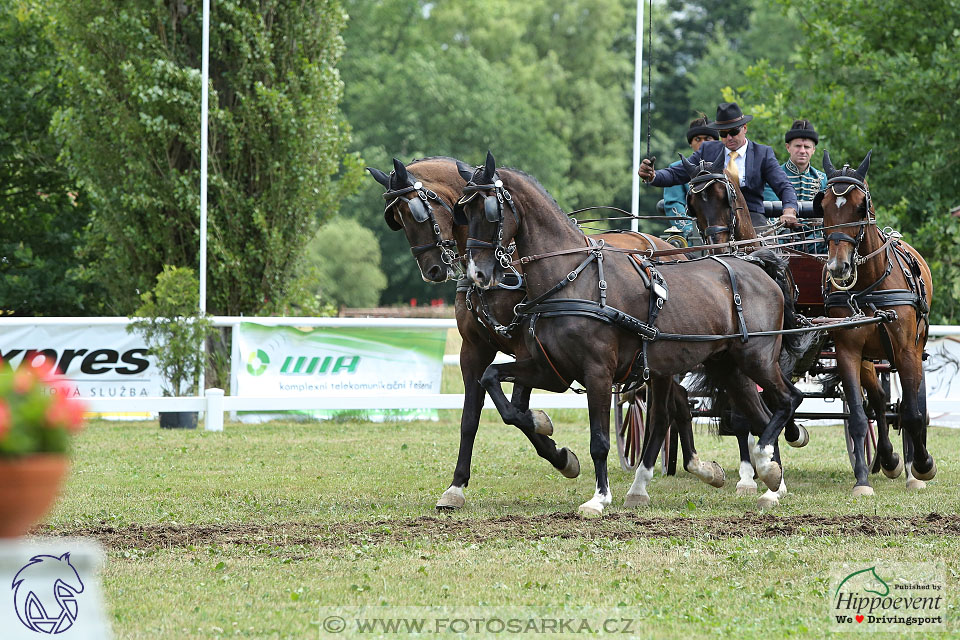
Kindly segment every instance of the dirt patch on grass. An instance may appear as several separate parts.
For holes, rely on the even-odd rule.
[[[632,513],[614,513],[597,520],[585,520],[575,514],[559,513],[535,516],[510,516],[481,519],[442,516],[354,523],[320,524],[310,523],[174,525],[170,524],[115,526],[108,525],[37,531],[45,535],[93,537],[110,549],[144,549],[218,545],[283,546],[299,545],[308,547],[339,548],[357,545],[398,544],[424,539],[436,542],[484,542],[503,539],[537,540],[543,538],[616,539],[682,538],[715,539],[748,537],[763,538],[796,535],[814,536],[851,536],[960,535],[960,515],[932,514],[908,518],[858,515],[824,517],[812,515],[784,516],[757,513],[726,517],[694,517],[648,518]]]

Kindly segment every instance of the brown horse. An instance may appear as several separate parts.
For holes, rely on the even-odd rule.
[[[922,361],[929,325],[927,320],[933,288],[930,270],[920,254],[895,233],[883,234],[876,225],[875,213],[866,180],[871,154],[867,154],[856,171],[847,165],[836,171],[825,151],[823,166],[828,178],[827,189],[814,199],[814,210],[823,214],[825,230],[835,229],[827,235],[828,255],[825,273],[825,305],[829,316],[841,318],[861,313],[874,316],[877,309],[894,309],[898,316],[894,322],[831,332],[836,347],[838,368],[849,410],[849,429],[854,442],[854,496],[874,494],[869,482],[864,448],[867,420],[863,407],[861,365],[863,358],[886,358],[897,371],[901,383],[900,424],[906,432],[904,436],[909,488],[922,488],[923,482],[936,476],[936,465],[926,446],[925,396]],[[878,451],[890,464],[893,451],[881,452],[878,444]],[[905,444],[909,437],[913,452]]]
[[[453,158],[435,157],[415,161],[406,166],[394,158],[394,169],[390,174],[368,167],[371,174],[386,190],[385,221],[392,230],[404,230],[425,282],[440,282],[455,277],[461,261],[454,251],[465,252],[466,227],[453,227],[451,203],[455,202],[466,182],[462,174],[472,175],[472,168]],[[478,381],[499,350],[523,359],[528,357],[514,309],[525,299],[525,292],[514,277],[508,286],[484,291],[464,281],[458,286],[455,309],[458,329],[463,339],[460,353],[461,371],[465,390],[459,455],[452,482],[436,504],[438,509],[458,509],[465,503],[464,489],[469,482],[473,447],[478,428],[485,392]],[[679,431],[686,469],[714,487],[724,486],[723,469],[715,463],[700,462],[695,449],[686,391],[678,384],[672,387],[669,402],[671,422]],[[565,448],[558,450],[551,439],[552,425],[545,412],[533,410],[531,424],[516,424],[530,440],[539,454],[569,478],[579,475],[579,462],[573,452]],[[613,245],[646,251],[673,248],[660,239],[646,234],[612,232],[596,236]],[[515,384],[512,401],[518,406],[528,407],[530,389]]]
[[[721,163],[710,166],[696,166],[684,159],[684,165],[691,178],[691,187],[688,197],[688,210],[694,211],[703,236],[712,243],[718,244],[746,240],[759,239],[738,184],[725,173]],[[885,408],[887,399],[874,365],[870,360],[861,360],[860,381],[868,399],[871,416],[877,426],[877,461],[880,469],[889,478],[897,478],[904,471],[904,461],[894,450],[890,440]],[[920,488],[923,483],[913,477],[908,468],[907,484],[911,488]],[[905,459],[912,462],[912,446],[908,440],[904,440]],[[789,425],[784,432],[789,443],[794,444]],[[749,251],[757,245],[750,243],[742,246]]]
[[[497,169],[490,153],[485,164],[474,173],[453,213],[457,223],[468,225],[467,273],[481,287],[495,287],[506,271],[505,249],[514,241],[525,271],[529,301],[519,309],[528,318],[523,335],[529,356],[513,363],[489,365],[480,380],[507,424],[530,423],[530,412],[509,402],[500,387],[503,380],[562,393],[575,380],[586,388],[596,486],[594,496],[579,507],[584,515],[599,515],[611,501],[607,469],[612,384],[641,369],[652,385],[651,434],[625,504],[630,507],[650,502],[646,490],[666,427],[666,401],[672,377],[704,363],[715,379],[723,379],[738,408],[746,413],[759,442],[754,452],[760,477],[774,491],[780,486],[781,469],[773,459],[773,443],[803,397],[780,370],[781,341],[792,341],[794,336],[780,336],[785,306],[789,304],[777,282],[758,274],[784,267],[770,251],[751,262],[732,257],[653,265],[587,238],[537,182],[525,174],[509,169]],[[775,413],[769,418],[749,394],[756,396],[756,383],[769,391]],[[773,331],[745,339],[743,332],[748,325],[752,331]]]

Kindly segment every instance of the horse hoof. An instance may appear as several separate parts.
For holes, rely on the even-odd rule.
[[[913,478],[909,478],[906,482],[906,487],[907,491],[916,491],[921,490],[926,488],[926,484],[924,481]]]
[[[796,425],[799,432],[799,438],[795,441],[787,441],[790,446],[797,448],[801,448],[805,446],[809,443],[810,439],[809,432],[801,425]]]
[[[744,484],[738,483],[736,487],[736,494],[739,496],[754,495],[757,493],[757,489],[756,484]]]
[[[922,472],[918,471],[917,466],[915,461],[913,467],[913,474],[918,480],[922,480],[924,481],[929,480],[935,477],[937,472],[937,469],[935,461],[932,457],[930,457],[931,463],[930,469],[926,472]]]
[[[566,452],[567,457],[565,466],[560,470],[561,474],[568,478],[575,478],[579,476],[580,472],[580,464],[578,459],[574,452],[565,447],[561,451]]]
[[[765,465],[762,465],[758,472],[760,478],[764,483],[768,489],[775,492],[779,490],[782,479],[782,470],[780,465],[776,461],[772,461]]]
[[[775,492],[766,493],[758,498],[757,505],[761,510],[771,509],[779,505],[779,499]]]
[[[461,490],[455,489],[452,487],[446,490],[436,504],[437,511],[452,511],[457,510],[463,507],[465,503],[465,499]]]
[[[867,496],[874,496],[874,491],[872,487],[868,485],[858,485],[853,488],[852,495],[853,498],[857,498]]]
[[[649,496],[644,494],[626,494],[624,501],[624,508],[633,508],[641,506],[649,506],[650,502]]]
[[[602,516],[602,510],[599,509],[586,503],[578,507],[579,514],[583,517],[588,518],[598,518]]]
[[[551,436],[554,431],[554,426],[549,416],[543,410],[532,410],[532,412],[535,433],[545,436]]]
[[[722,488],[725,484],[725,473],[722,467],[716,461],[712,461],[709,463],[712,467],[712,475],[711,480],[707,483],[711,486],[717,488]]]
[[[893,452],[893,456],[896,458],[897,462],[893,470],[889,470],[881,465],[881,469],[884,475],[890,479],[894,479],[900,476],[904,470],[904,466],[903,459],[897,454]]]

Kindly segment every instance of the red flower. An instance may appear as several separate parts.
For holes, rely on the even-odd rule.
[[[10,429],[11,425],[11,414],[9,406],[6,400],[0,399],[0,439],[6,436]]]

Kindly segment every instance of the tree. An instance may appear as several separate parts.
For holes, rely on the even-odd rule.
[[[88,214],[86,198],[58,160],[61,148],[49,131],[51,117],[63,104],[58,85],[58,64],[52,44],[44,33],[46,23],[38,13],[19,6],[9,0],[2,0],[0,9],[0,83],[4,88],[0,95],[0,312],[17,315],[85,315],[98,312],[94,285],[83,281],[79,251]]]
[[[857,0],[839,4],[813,0],[780,0],[783,7],[798,14],[805,38],[800,41],[792,65],[781,70],[760,64],[751,69],[740,95],[756,107],[780,91],[781,100],[815,122],[821,134],[820,149],[828,149],[835,165],[858,164],[870,148],[873,152],[868,178],[880,226],[893,226],[928,259],[935,279],[932,322],[957,322],[960,318],[960,261],[955,250],[960,234],[960,222],[948,213],[960,200],[960,131],[954,124],[960,120],[960,103],[952,89],[960,85],[960,52],[954,45],[960,30],[960,14],[954,1],[904,2],[893,0]]]
[[[334,214],[342,197],[356,188],[360,175],[359,159],[345,153],[350,131],[337,109],[343,86],[335,69],[343,48],[339,33],[345,18],[336,0],[306,0],[294,4],[268,0],[253,5],[237,0],[218,0],[211,23],[208,272],[208,309],[219,314],[256,314],[284,304],[304,246],[322,220]],[[199,162],[201,22],[200,2],[133,0],[120,4],[107,0],[55,0],[51,8],[71,106],[61,111],[56,127],[65,142],[68,162],[91,196],[91,269],[105,282],[118,313],[129,313],[137,304],[139,291],[149,290],[163,265],[195,268],[199,262]]]
[[[338,218],[327,222],[318,232],[307,248],[307,270],[313,276],[314,288],[313,293],[319,295],[322,301],[338,306],[357,307],[369,307],[376,306],[387,283],[387,278],[380,269],[380,250],[373,232],[354,220]]]

